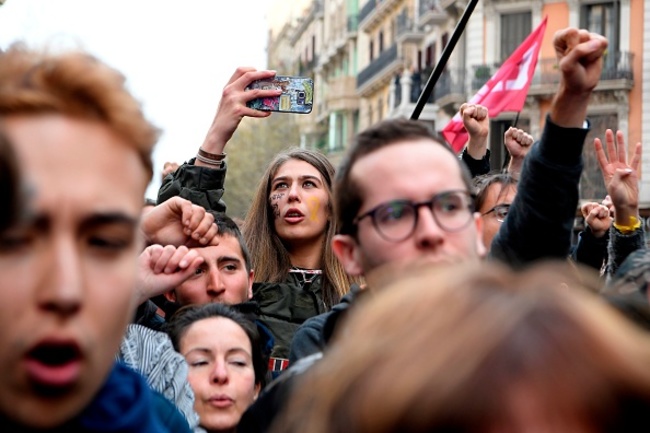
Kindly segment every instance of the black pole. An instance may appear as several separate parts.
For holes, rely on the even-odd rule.
[[[443,51],[440,59],[428,80],[426,85],[419,97],[411,117],[412,120],[417,120],[423,109],[429,97],[432,93],[434,87],[443,71],[456,44],[462,34],[471,15],[478,1],[479,0],[470,0],[463,14],[458,22],[450,39]]]

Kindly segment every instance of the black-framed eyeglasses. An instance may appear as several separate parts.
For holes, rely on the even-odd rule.
[[[499,204],[482,214],[483,215],[487,215],[491,213],[494,213],[496,218],[498,222],[504,222],[505,219],[508,213],[510,208],[510,204]]]
[[[464,190],[452,190],[435,195],[429,201],[415,202],[408,200],[395,200],[383,203],[356,218],[353,222],[356,226],[363,218],[370,217],[374,226],[380,236],[389,241],[396,242],[402,241],[412,235],[418,223],[419,208],[424,206],[430,209],[437,225],[447,232],[456,232],[466,227],[471,222],[474,209],[474,202],[473,195]]]

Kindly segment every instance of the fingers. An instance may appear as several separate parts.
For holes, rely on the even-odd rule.
[[[604,174],[608,164],[628,165],[632,170],[639,171],[641,160],[641,143],[636,144],[632,155],[631,162],[627,163],[628,158],[624,135],[622,131],[617,131],[615,135],[611,129],[607,129],[605,133],[606,146],[607,157],[601,140],[597,138],[594,139],[594,145],[596,156],[600,166]]]
[[[616,147],[614,139],[614,135],[611,129],[607,129],[605,133],[605,139],[607,147],[607,153],[609,162],[615,162],[618,160],[617,156]]]
[[[599,205],[598,203],[594,202],[587,202],[583,204],[582,204],[580,208],[583,218],[586,218],[595,207]]]
[[[207,244],[213,240],[218,231],[217,224],[216,226],[214,217],[211,213],[205,212],[201,220],[196,228],[192,234],[192,238],[199,241],[203,245]]]
[[[613,203],[610,195],[606,195],[606,197],[602,200],[601,204],[605,206],[610,210],[613,205]]]
[[[626,150],[623,132],[619,130],[616,134],[615,139],[616,137],[616,146],[618,153],[618,161],[622,162],[626,162],[627,160]],[[612,130],[608,130],[609,133],[612,133]]]
[[[460,108],[460,113],[463,119],[476,119],[477,121],[481,121],[488,117],[488,110],[485,106],[474,104],[464,103]]]
[[[176,247],[170,245],[166,245],[168,246],[161,247],[156,258],[152,253],[151,260],[151,267],[155,275],[163,272],[167,266],[168,263],[176,251]]]
[[[604,219],[609,217],[609,211],[607,207],[596,203],[596,206],[595,206],[590,210],[588,218],[590,217],[593,219]]]
[[[533,138],[531,135],[520,129],[511,127],[505,132],[505,140],[508,141],[509,139],[515,141],[523,147],[530,147],[533,143]]]
[[[577,62],[589,63],[599,59],[604,53],[608,45],[607,39],[601,35],[595,33],[591,33],[586,30],[569,27],[556,32],[553,43],[558,59],[568,58],[571,63],[579,63]]]
[[[212,213],[208,212],[201,206],[195,205],[190,202],[188,207],[184,205],[182,219],[184,226],[184,233],[194,241],[202,245],[212,244],[213,245],[218,245],[218,239],[214,239],[218,233],[218,229],[215,223],[215,219]]]
[[[201,240],[202,244],[212,246],[216,246],[219,244],[220,238],[218,235],[218,227],[216,223],[212,223],[209,228],[207,232],[202,236]],[[207,241],[202,242],[203,238]]]
[[[227,84],[229,84],[233,83],[246,73],[248,72],[252,72],[256,71],[256,69],[252,67],[238,67],[233,74],[229,80]]]
[[[243,73],[234,81],[231,83],[236,86],[233,86],[242,90],[246,88],[254,81],[266,79],[271,79],[276,76],[276,71],[270,70],[248,70]],[[228,88],[229,86],[225,87]]]
[[[197,251],[193,249],[189,249],[185,246],[176,247],[169,245],[163,247],[158,245],[155,251],[152,251],[151,256],[151,267],[154,274],[158,274],[162,273],[169,274],[185,269],[192,264],[196,264],[198,259],[199,264],[203,262],[203,258],[199,256]]]
[[[277,73],[272,70],[257,70],[253,68],[245,67],[237,69],[226,86],[224,88],[222,94],[222,101],[237,100],[241,100],[238,102],[245,102],[252,99],[277,96],[282,92],[275,89],[261,89],[249,90],[253,93],[244,93],[253,81],[273,78]]]
[[[597,160],[600,168],[604,177],[606,174],[606,168],[608,164],[607,158],[605,154],[601,140],[598,138],[594,138],[594,147],[596,155]]]
[[[568,27],[557,31],[554,36],[553,45],[557,55],[559,59],[560,58],[564,57],[570,50],[578,44],[580,40],[579,31],[578,29],[573,27]]]
[[[640,166],[642,158],[642,146],[641,142],[638,142],[635,146],[634,152],[630,163],[630,167],[638,173],[639,173],[640,169]]]

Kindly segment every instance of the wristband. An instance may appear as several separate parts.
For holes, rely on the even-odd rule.
[[[200,147],[198,151],[198,156],[200,156],[203,158],[216,162],[220,162],[224,160],[226,156],[226,153],[217,154],[211,153],[205,151]],[[206,162],[202,159],[199,159],[204,162]]]
[[[631,216],[629,222],[631,223],[628,225],[620,225],[615,223],[613,224],[616,229],[623,234],[627,234],[636,230],[640,228],[641,226],[641,221],[637,218],[633,216]]]
[[[222,167],[222,161],[216,161],[212,159],[206,158],[202,156],[199,154],[197,154],[196,157],[197,160],[209,165],[214,166]]]

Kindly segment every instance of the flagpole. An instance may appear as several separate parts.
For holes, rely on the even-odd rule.
[[[441,57],[428,80],[424,90],[422,92],[419,97],[411,117],[412,120],[417,120],[423,109],[426,102],[433,91],[433,89],[444,69],[451,54],[457,42],[462,34],[471,15],[478,1],[479,0],[470,0],[457,24],[451,37],[447,45],[442,52]]]

